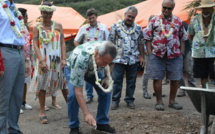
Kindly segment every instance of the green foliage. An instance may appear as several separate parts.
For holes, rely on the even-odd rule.
[[[53,1],[54,5],[59,6],[71,7],[77,11],[78,12],[85,17],[85,12],[86,14],[87,9],[91,8],[95,8],[98,12],[99,16],[100,15],[115,11],[129,6],[132,5],[136,4],[140,2],[142,2],[145,0],[51,0],[49,1]],[[38,5],[40,4],[42,0],[17,0],[14,2],[19,3],[30,4],[34,4]]]

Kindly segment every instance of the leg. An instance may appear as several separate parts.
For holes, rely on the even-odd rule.
[[[162,80],[153,80],[153,84],[154,90],[156,97],[157,104],[158,103],[163,103],[162,98]]]
[[[121,64],[115,64],[113,70],[113,79],[114,81],[113,88],[112,103],[114,103],[118,104],[120,101],[121,96],[122,88],[123,79],[125,70],[125,65]]]
[[[201,82],[202,88],[206,88],[206,83],[208,83],[208,78],[201,78]]]
[[[68,89],[62,89],[61,92],[62,90],[62,94],[66,102],[67,103],[68,98],[67,100],[68,93]]]
[[[191,51],[189,52],[188,53],[185,58],[185,62],[184,60],[185,64],[185,70],[188,75],[188,86],[191,87],[196,87],[196,81],[194,77],[193,68],[194,63],[193,62],[193,58],[191,56]]]
[[[48,122],[47,118],[46,117],[45,109],[45,105],[46,91],[41,89],[39,92],[39,96],[38,97],[40,105],[40,111],[39,115],[41,123],[43,124],[47,124]]]
[[[148,59],[147,61],[148,57],[149,56],[145,56],[145,64],[143,76],[142,78],[143,80],[142,86],[143,90],[143,97],[146,99],[151,99],[151,96],[149,96],[148,91],[148,82],[147,73],[147,68],[146,70],[147,66],[148,61],[147,63]]]
[[[23,96],[22,105],[25,105],[26,101],[27,88],[27,84],[25,82],[24,87],[24,91]]]
[[[171,80],[170,83],[170,93],[169,104],[173,104],[175,101],[175,99],[178,87],[178,80]]]
[[[23,50],[18,50],[20,51],[14,50],[17,54],[17,57],[18,59],[15,58],[16,61],[11,60],[12,64],[11,66],[14,66],[14,70],[16,70],[18,71],[14,74],[11,75],[15,75],[15,80],[13,83],[12,88],[9,105],[9,109],[10,109],[8,117],[8,123],[9,127],[8,129],[9,133],[19,133],[20,131],[18,124],[19,117],[20,113],[20,110],[22,102],[24,86],[24,81],[25,69],[25,65],[24,54]]]
[[[136,64],[132,65],[127,65],[126,68],[126,95],[125,99],[124,99],[126,103],[133,103],[135,99],[134,97],[133,97],[136,85],[137,68],[139,66]]]
[[[79,123],[78,115],[79,111],[79,107],[78,103],[76,99],[74,85],[73,85],[69,82],[70,80],[69,81],[70,77],[70,71],[68,67],[66,66],[64,69],[64,75],[66,79],[69,93],[68,96],[68,103],[67,101],[68,107],[68,113],[69,121],[68,126],[69,124],[70,128],[75,128],[79,127],[80,121]]]
[[[57,104],[56,99],[57,96],[53,96],[52,94],[52,107],[56,109],[61,109],[62,107]]]
[[[179,86],[178,85],[179,91],[177,97],[181,97],[186,96],[185,91],[186,90],[180,89],[181,86],[185,86],[185,83],[183,77],[181,80],[180,79],[178,84]]]

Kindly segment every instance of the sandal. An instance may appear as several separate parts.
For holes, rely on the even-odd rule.
[[[46,106],[44,107],[45,111],[49,111],[49,107]]]
[[[47,116],[43,116],[39,117],[41,124],[48,124],[48,121]]]
[[[168,105],[168,107],[172,108],[176,110],[180,110],[184,108],[176,102],[173,103]]]
[[[50,106],[55,109],[61,109],[62,107],[57,104],[55,105]]]
[[[155,105],[155,109],[158,111],[164,111],[164,104],[162,103],[158,103]]]

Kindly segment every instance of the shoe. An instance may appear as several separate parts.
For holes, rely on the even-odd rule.
[[[93,102],[93,98],[88,98],[87,97],[86,104],[89,104]]]
[[[75,127],[77,128],[71,128],[70,130],[70,134],[80,134],[79,127]]]
[[[20,109],[20,114],[23,114],[24,113],[22,109]]]
[[[115,133],[115,128],[112,127],[108,124],[97,124],[97,130],[104,132],[113,133]]]
[[[132,101],[131,103],[127,103],[127,106],[131,109],[135,109],[135,105]]]
[[[42,124],[48,124],[48,121],[47,116],[41,116],[42,117],[39,117],[41,125]]]
[[[49,107],[46,106],[44,107],[45,111],[49,111]]]
[[[32,106],[30,106],[30,105],[26,103],[27,104],[22,105],[22,108],[28,110],[32,110]]]
[[[62,107],[57,104],[56,105],[52,105],[51,107],[58,110],[62,109]]]
[[[146,99],[151,99],[151,96],[146,92],[144,92],[143,97]]]
[[[186,94],[184,90],[180,90],[177,95],[177,97],[182,97],[186,96]]]
[[[115,110],[118,109],[119,105],[118,103],[112,103],[111,110]]]

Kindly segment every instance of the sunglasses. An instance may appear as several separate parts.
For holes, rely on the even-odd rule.
[[[163,9],[166,10],[172,10],[173,8],[163,6]]]

